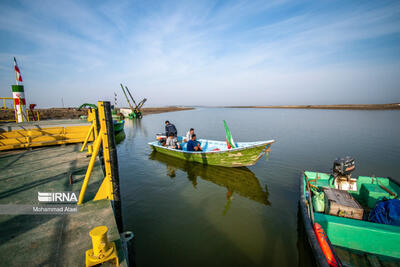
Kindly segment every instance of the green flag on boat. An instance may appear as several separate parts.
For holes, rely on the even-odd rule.
[[[226,140],[228,149],[235,148],[237,147],[234,142],[232,136],[225,120],[224,119],[224,123],[226,134]]]

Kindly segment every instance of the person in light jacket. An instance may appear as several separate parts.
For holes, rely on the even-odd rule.
[[[188,142],[188,141],[192,139],[192,137],[194,134],[194,130],[195,129],[191,128],[190,129],[187,133],[184,141]]]

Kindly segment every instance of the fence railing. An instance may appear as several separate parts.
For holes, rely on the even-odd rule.
[[[0,121],[9,122],[16,122],[17,120],[17,116],[15,102],[13,98],[9,97],[0,97],[0,101],[1,105],[0,108],[0,112],[3,112],[12,111],[14,115],[14,119],[0,119]]]
[[[9,118],[5,119],[0,119],[0,122],[18,122],[18,117],[17,110],[14,98],[8,97],[0,97],[0,112],[8,112],[12,111],[14,115],[13,119]],[[26,109],[25,112],[26,113],[22,112],[22,121],[40,121],[40,118],[39,111],[29,110],[31,109]],[[22,101],[19,101],[20,110],[22,111]],[[8,115],[4,116],[5,117]]]

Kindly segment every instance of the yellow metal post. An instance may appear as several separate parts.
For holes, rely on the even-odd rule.
[[[94,199],[94,200],[107,199],[113,200],[113,195],[111,175],[110,155],[109,150],[108,133],[107,131],[105,114],[104,107],[104,102],[98,102],[98,110],[100,126],[101,129],[105,131],[100,135],[103,140],[103,148],[104,154],[103,152],[104,161],[105,173],[106,175]]]
[[[91,122],[92,122],[92,124],[90,128],[83,144],[80,151],[82,152],[86,146],[91,134],[92,134],[92,131],[94,131],[95,140],[97,137],[97,120],[96,111],[93,109],[89,109],[88,112],[88,121]]]
[[[18,122],[18,118],[16,105],[14,100],[13,99],[13,103],[15,118],[15,122]]]
[[[87,155],[91,155],[93,152],[93,145],[88,145],[88,150]]]
[[[92,132],[94,128],[94,124],[92,124],[88,132],[84,142],[80,150],[81,152],[85,150],[84,149],[86,146],[91,134],[92,134]]]
[[[97,138],[98,134],[97,128],[98,130],[97,123],[97,116],[98,116],[95,109],[89,109],[88,116],[88,121],[92,121],[92,123],[94,126],[94,138]]]
[[[39,115],[39,111],[37,111],[37,121],[40,121]]]
[[[94,145],[94,150],[91,157],[88,167],[82,186],[77,205],[82,204],[85,192],[86,192],[87,187],[95,162],[97,156],[102,142],[102,138],[100,137],[99,137],[95,140]],[[100,130],[100,133],[102,133],[102,130]]]
[[[94,199],[94,200],[107,199],[113,200],[114,198],[113,193],[112,178],[109,147],[107,126],[104,107],[104,103],[99,101],[98,104],[98,113],[100,125],[100,131],[97,136],[93,145],[93,151],[80,193],[79,197],[78,204],[82,204],[84,197],[90,178],[93,167],[101,145],[102,145],[103,149],[104,164],[105,170],[105,177]],[[95,127],[96,118],[92,117],[93,121],[92,126]],[[94,133],[98,132],[94,129]],[[90,112],[88,117],[89,119]]]

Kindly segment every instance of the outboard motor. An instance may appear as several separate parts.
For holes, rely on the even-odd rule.
[[[335,185],[336,189],[345,190],[357,191],[357,179],[355,178],[351,178],[351,174],[355,169],[355,162],[354,158],[348,156],[344,158],[338,158],[334,161],[333,166],[333,175],[335,179]]]
[[[165,134],[159,133],[157,134],[156,135],[156,140],[159,141],[159,144],[164,145],[166,141],[167,137],[166,138]]]

